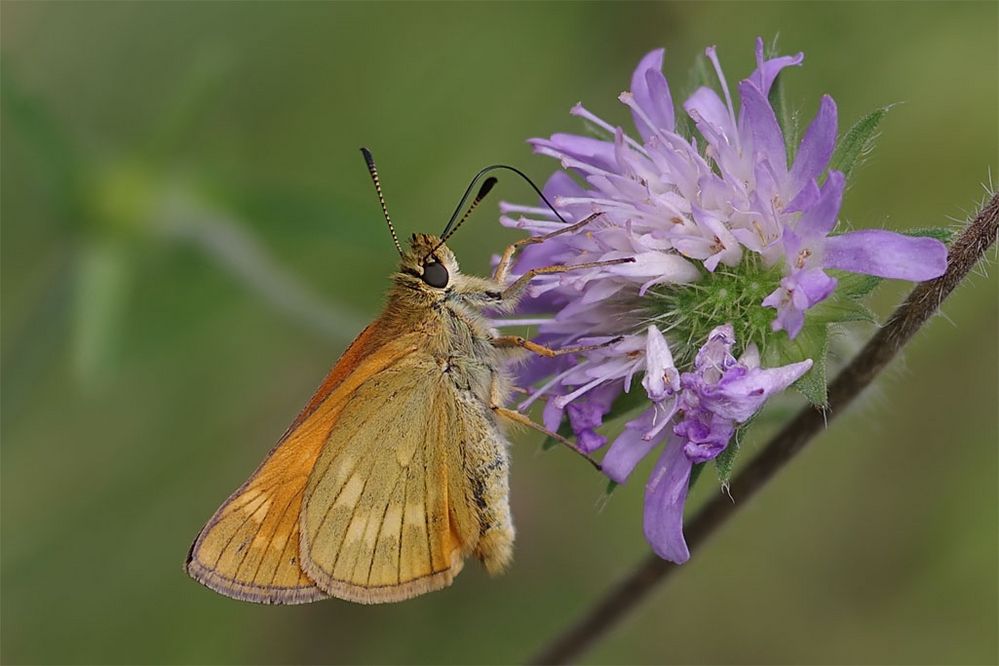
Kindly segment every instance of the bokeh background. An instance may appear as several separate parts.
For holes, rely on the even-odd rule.
[[[683,94],[690,65],[706,45],[717,43],[731,82],[751,71],[753,37],[778,35],[785,52],[806,51],[805,65],[786,76],[789,97],[809,118],[823,92],[836,97],[844,126],[877,106],[900,102],[884,123],[879,148],[846,197],[845,214],[856,227],[945,225],[974,208],[997,165],[999,7],[994,3],[493,4],[489,3],[2,3],[2,659],[4,663],[508,663],[526,658],[647,552],[640,526],[641,483],[602,500],[605,483],[561,451],[539,454],[538,437],[523,432],[514,444],[513,507],[519,531],[515,566],[493,581],[472,564],[452,589],[392,607],[360,607],[332,600],[300,607],[261,607],[221,598],[189,580],[180,569],[190,541],[223,498],[255,467],[348,341],[377,312],[395,256],[356,147],[368,144],[377,158],[400,233],[439,230],[471,174],[484,164],[505,160],[544,180],[554,164],[531,154],[525,138],[580,128],[566,112],[578,100],[615,123],[629,120],[617,99],[640,55],[662,44],[675,95]],[[994,663],[997,656],[997,506],[997,296],[995,279],[977,276],[963,286],[887,375],[646,605],[585,658],[591,663]],[[452,243],[468,272],[486,273],[491,255],[516,235],[497,226],[494,201]],[[877,294],[877,311],[887,314],[905,288],[890,284]],[[502,178],[501,198],[528,200],[525,185]],[[700,498],[720,491],[709,473],[696,490]]]

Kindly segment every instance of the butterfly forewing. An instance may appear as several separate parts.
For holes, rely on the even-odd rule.
[[[299,521],[306,484],[318,457],[328,442],[330,431],[353,392],[365,382],[412,351],[412,340],[400,339],[378,346],[377,322],[362,333],[336,364],[309,402],[259,468],[218,510],[201,532],[192,547],[187,562],[187,570],[195,578],[212,589],[238,599],[269,603],[297,603],[311,601],[326,596],[302,570],[299,555]]]

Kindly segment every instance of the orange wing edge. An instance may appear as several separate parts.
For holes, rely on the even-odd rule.
[[[231,579],[200,563],[195,556],[205,537],[219,521],[226,506],[243,493],[289,436],[308,416],[312,414],[341,381],[345,378],[365,354],[375,337],[377,321],[364,329],[342,354],[306,405],[250,477],[226,499],[199,533],[189,549],[183,568],[194,579],[217,593],[237,600],[268,604],[300,604],[327,598],[327,594],[314,585],[289,587],[252,585]]]

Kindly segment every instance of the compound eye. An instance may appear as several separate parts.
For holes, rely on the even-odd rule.
[[[447,286],[449,279],[448,271],[444,265],[438,262],[431,262],[423,265],[423,269],[422,280],[429,286],[437,288],[443,288]]]

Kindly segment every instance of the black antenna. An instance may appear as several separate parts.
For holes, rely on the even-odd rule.
[[[440,247],[446,239],[450,238],[461,224],[465,221],[481,200],[485,197],[496,182],[496,178],[490,178],[485,182],[466,213],[459,220],[458,216],[465,205],[475,185],[483,176],[491,171],[502,169],[511,171],[528,183],[545,204],[563,224],[570,224],[561,215],[530,178],[524,173],[513,166],[502,164],[495,164],[482,168],[472,179],[458,203],[450,219],[441,235],[441,242],[427,255],[428,257]]]
[[[444,242],[453,235],[470,216],[472,212],[476,209],[479,204],[488,194],[498,181],[495,177],[490,177],[484,181],[477,194],[462,217],[458,221],[450,230],[447,234],[441,237],[441,241]]]
[[[368,170],[372,180],[386,221],[394,243],[400,255],[404,255],[393,225],[389,215],[383,194],[376,166],[372,155],[368,149],[361,147],[360,149],[366,162]]]

